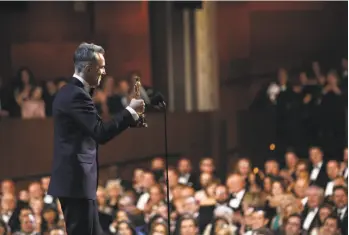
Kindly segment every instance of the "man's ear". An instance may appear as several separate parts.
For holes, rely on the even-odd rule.
[[[88,63],[85,67],[85,71],[87,72],[91,72],[92,70],[92,66],[89,64]]]

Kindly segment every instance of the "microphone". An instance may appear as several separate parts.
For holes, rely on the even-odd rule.
[[[150,100],[150,103],[147,103],[146,106],[147,110],[149,108],[154,108],[158,110],[163,109],[161,108],[166,108],[166,103],[165,103],[163,95],[160,93],[155,94]]]

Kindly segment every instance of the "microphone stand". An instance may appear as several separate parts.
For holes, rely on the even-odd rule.
[[[165,158],[166,176],[166,182],[167,206],[167,212],[168,218],[167,222],[168,230],[168,234],[171,234],[171,216],[170,218],[171,213],[170,208],[171,208],[170,201],[170,192],[168,176],[169,163],[168,156],[168,147],[167,128],[167,107],[164,101],[162,106],[165,108],[163,109],[164,115],[164,140]]]

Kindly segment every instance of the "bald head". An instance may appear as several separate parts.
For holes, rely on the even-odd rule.
[[[245,181],[243,177],[239,174],[235,174],[235,173],[228,176],[226,183],[227,187],[229,191],[229,193],[237,193],[243,189],[245,185]]]

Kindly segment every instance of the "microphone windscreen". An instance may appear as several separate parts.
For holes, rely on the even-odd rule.
[[[158,105],[164,102],[164,98],[162,94],[161,93],[157,93],[156,95],[151,98],[151,105]]]

